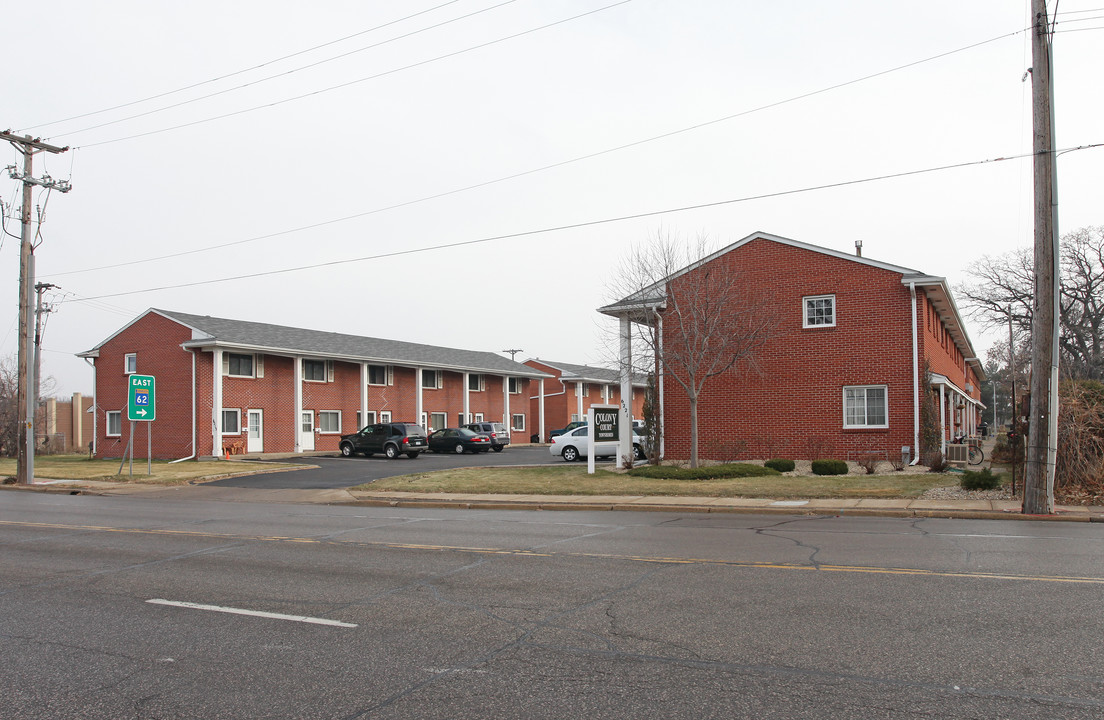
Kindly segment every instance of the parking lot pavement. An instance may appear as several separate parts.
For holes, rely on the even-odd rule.
[[[452,453],[442,454],[427,452],[414,459],[403,457],[390,460],[381,455],[369,457],[357,456],[345,458],[335,453],[331,456],[298,457],[272,461],[276,468],[281,464],[300,464],[306,460],[316,467],[248,476],[225,478],[204,484],[210,486],[261,489],[332,489],[352,487],[383,478],[414,473],[465,467],[495,467],[525,465],[542,465],[562,463],[562,459],[551,455],[546,446],[511,446],[499,453],[457,454]]]

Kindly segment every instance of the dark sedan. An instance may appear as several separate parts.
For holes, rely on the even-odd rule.
[[[466,452],[488,452],[492,446],[492,438],[487,434],[475,432],[466,428],[447,428],[436,431],[429,435],[428,442],[430,450],[436,452],[453,452],[458,454]]]

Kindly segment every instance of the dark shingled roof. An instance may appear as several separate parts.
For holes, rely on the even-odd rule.
[[[586,382],[594,382],[610,384],[620,384],[620,375],[618,370],[608,368],[551,361],[533,357],[534,361],[553,367],[561,371],[563,380],[580,380]],[[643,386],[647,385],[647,378],[635,373],[632,381],[634,385]]]
[[[196,330],[196,338],[185,344],[190,347],[206,347],[213,346],[268,351],[278,354],[297,354],[336,359],[480,372],[536,378],[550,376],[535,369],[491,352],[474,351],[276,325],[203,316],[164,310],[151,310]]]

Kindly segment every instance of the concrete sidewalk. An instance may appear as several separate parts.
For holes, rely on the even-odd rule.
[[[39,481],[29,488],[9,485],[3,489],[78,494],[113,495],[212,501],[293,503],[298,504],[341,504],[383,507],[421,508],[620,511],[646,511],[807,515],[841,515],[903,517],[940,517],[945,518],[1051,520],[1082,522],[1104,522],[1104,506],[1057,506],[1053,515],[1023,515],[1020,500],[846,499],[796,499],[641,496],[528,495],[423,493],[334,489],[287,489],[279,490],[249,489],[196,484],[166,486],[98,481]]]

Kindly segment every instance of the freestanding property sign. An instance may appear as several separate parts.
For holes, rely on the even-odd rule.
[[[602,443],[619,442],[620,423],[619,406],[615,405],[592,405],[588,411],[588,473],[593,474],[595,469],[596,443]]]
[[[154,376],[134,374],[130,376],[129,383],[128,414],[128,421],[154,421],[156,416],[155,401],[155,380]]]

